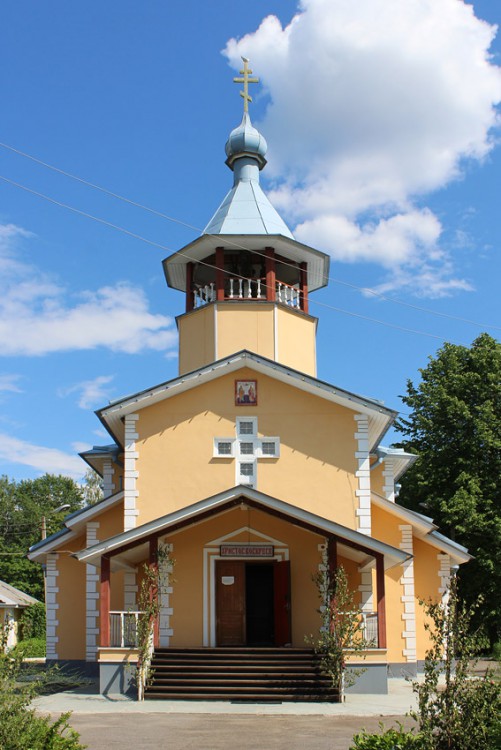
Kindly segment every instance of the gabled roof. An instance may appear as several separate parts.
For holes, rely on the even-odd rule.
[[[0,608],[12,607],[17,608],[27,607],[38,602],[38,600],[30,595],[25,593],[5,582],[0,580]]]
[[[384,460],[390,458],[393,465],[393,471],[394,481],[397,482],[398,480],[413,463],[417,460],[418,456],[415,454],[406,453],[403,449],[380,446],[377,449],[377,455]]]
[[[437,526],[430,517],[425,516],[388,500],[377,493],[371,492],[371,499],[372,503],[412,526],[415,536],[423,540],[443,552],[450,555],[453,561],[457,564],[462,564],[468,562],[472,557],[468,552],[467,548],[448,538],[437,531]]]
[[[93,448],[79,453],[78,455],[95,471],[102,476],[103,470],[103,463],[104,459],[110,459],[116,462],[120,451],[119,446],[114,443],[103,446],[93,446]]]
[[[62,540],[69,541],[85,531],[86,525],[89,521],[123,501],[124,493],[122,490],[114,494],[100,500],[92,505],[86,506],[68,515],[63,519],[64,527],[53,534],[31,546],[28,553],[29,560],[38,560],[42,559],[55,547],[59,546]]]
[[[117,557],[121,554],[125,555],[147,543],[150,537],[168,535],[198,523],[210,516],[225,512],[242,504],[247,505],[280,517],[291,523],[318,534],[337,537],[340,543],[359,550],[362,555],[383,555],[386,569],[407,561],[410,556],[401,550],[354,530],[243,485],[239,485],[223,492],[153,520],[147,523],[109,538],[75,554],[79,561],[99,566],[102,555]]]
[[[356,413],[366,414],[369,418],[369,446],[372,451],[396,418],[397,412],[385,406],[379,401],[360,396],[248,351],[243,350],[237,353],[174,379],[115,401],[96,412],[100,419],[119,444],[123,445],[124,433],[123,417],[147,407],[233,372],[246,367],[257,372],[349,409]]]

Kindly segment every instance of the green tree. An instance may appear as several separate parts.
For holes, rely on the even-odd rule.
[[[85,472],[84,479],[84,483],[82,487],[83,498],[86,505],[92,505],[103,499],[102,479],[97,472],[90,468]]]
[[[46,474],[36,479],[24,480],[17,482],[4,476],[0,478],[0,579],[39,599],[44,598],[43,575],[41,566],[28,560],[26,556],[29,547],[42,539],[42,519],[45,518],[46,532],[48,536],[59,529],[65,515],[80,508],[83,503],[82,489],[69,477]],[[68,507],[58,513],[54,512],[63,505]]]
[[[459,570],[460,594],[470,603],[474,602],[479,592],[483,593],[484,603],[477,612],[474,626],[483,623],[492,645],[499,638],[501,631],[501,501],[500,493],[501,461],[501,344],[486,334],[481,334],[470,347],[445,344],[421,371],[421,382],[416,386],[409,380],[403,401],[411,410],[410,417],[401,419],[398,427],[405,439],[396,445],[420,456],[403,478],[399,502],[405,506],[432,516],[444,533],[468,548],[474,559]]]

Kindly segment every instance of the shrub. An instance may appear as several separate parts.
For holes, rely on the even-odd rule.
[[[496,660],[500,662],[501,662],[501,641],[499,641],[494,644],[492,651],[492,657]]]
[[[79,734],[68,725],[69,713],[63,714],[53,722],[49,716],[39,716],[30,706],[34,697],[41,692],[44,682],[43,678],[30,680],[27,684],[20,681],[21,661],[19,656],[12,657],[12,652],[8,655],[0,653],[0,749],[5,750],[84,750],[84,746],[79,743]],[[3,628],[0,632],[0,640],[4,642],[8,634]]]
[[[27,658],[33,658],[37,657],[41,658],[46,656],[46,643],[45,638],[34,637],[21,641],[14,647],[10,653],[11,656],[18,656],[22,659]]]
[[[413,731],[405,731],[400,724],[398,729],[392,728],[385,731],[383,724],[380,724],[381,729],[384,730],[381,734],[376,734],[363,732],[354,736],[353,740],[354,744],[349,748],[351,750],[424,750],[421,736],[413,733]]]

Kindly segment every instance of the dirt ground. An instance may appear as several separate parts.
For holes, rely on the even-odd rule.
[[[91,750],[135,749],[164,748],[174,750],[348,750],[354,734],[362,730],[379,731],[378,721],[383,721],[386,727],[394,726],[400,721],[407,729],[413,725],[412,720],[401,716],[379,718],[373,717],[289,716],[173,714],[152,713],[148,714],[72,714],[71,724],[81,735],[81,741]]]

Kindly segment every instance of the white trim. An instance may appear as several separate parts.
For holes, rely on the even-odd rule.
[[[166,562],[160,571],[159,606],[159,647],[168,647],[170,644],[170,639],[174,634],[171,619],[174,611],[171,605],[170,595],[173,593],[172,578],[171,578],[173,567],[171,562]],[[173,543],[165,544],[166,549],[170,554],[173,550]]]
[[[394,467],[393,460],[389,457],[384,459],[383,465],[383,469],[382,473],[384,478],[384,482],[383,491],[387,500],[393,503],[395,502],[395,492],[394,471]]]
[[[139,419],[139,414],[127,414],[124,420],[124,432],[125,436],[124,445],[124,532],[136,527],[136,518],[138,514],[136,503],[138,495],[136,481],[138,477],[138,473],[136,469],[138,454],[136,448],[136,441],[139,436],[136,430],[136,423]]]
[[[58,641],[57,630],[59,623],[57,619],[57,611],[59,607],[56,600],[60,589],[55,585],[59,574],[58,567],[59,553],[52,553],[47,555],[45,576],[46,574],[46,591],[54,596],[49,598],[53,601],[46,601],[46,658],[57,660],[58,656],[56,645]]]
[[[278,336],[279,332],[278,319],[278,308],[276,304],[274,304],[273,309],[273,315],[274,337],[274,360],[278,362],[279,358],[279,343]]]
[[[441,596],[443,602],[445,603],[448,599],[450,587],[450,583],[452,574],[451,567],[451,560],[449,554],[438,554],[437,558],[440,564],[438,575],[440,580],[440,584],[438,588],[438,592]]]
[[[213,458],[224,458],[231,459],[235,457],[235,445],[236,441],[235,438],[215,437],[213,440]],[[231,447],[230,453],[219,453],[219,443],[223,443],[230,443]]]
[[[402,621],[403,619],[403,629],[401,635],[405,643],[402,653],[407,662],[415,662],[417,658],[415,605],[415,591],[414,570],[413,547],[413,529],[411,524],[403,524],[398,526],[401,534],[400,548],[412,556],[402,564],[403,573],[400,582],[403,593],[401,597],[401,602],[403,606]]]
[[[115,489],[115,485],[113,481],[115,471],[113,463],[111,458],[105,458],[103,462],[102,476],[103,478],[102,485],[103,495],[105,499],[113,495]]]
[[[91,564],[86,564],[86,661],[95,662],[97,659],[97,636],[99,633],[98,621],[99,613],[97,604],[97,600],[99,596],[98,587],[99,576],[96,567]],[[92,546],[99,542],[98,537],[99,522],[88,522],[86,532],[86,547]]]
[[[355,494],[358,500],[358,507],[356,510],[356,515],[358,531],[368,536],[371,536],[371,505],[370,501],[371,495],[370,460],[369,449],[369,424],[368,417],[364,414],[357,414],[353,416],[357,424],[354,436],[356,443],[355,457],[357,461],[358,467],[356,473],[358,488]]]

